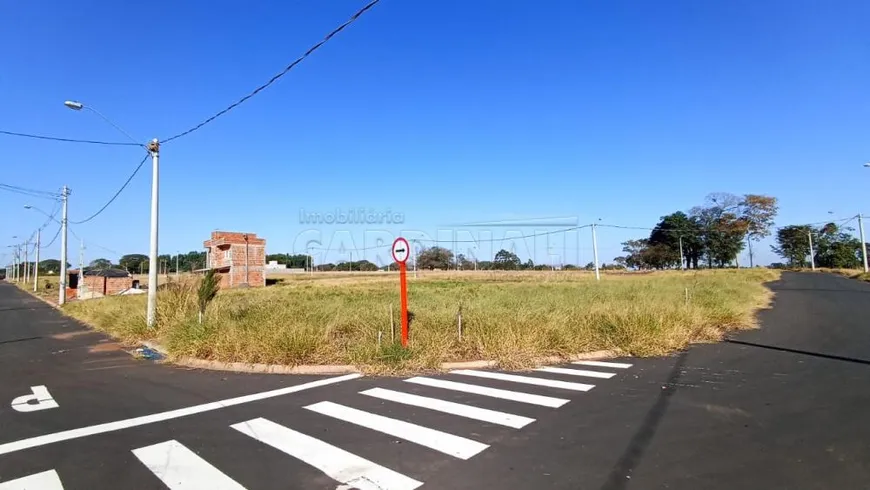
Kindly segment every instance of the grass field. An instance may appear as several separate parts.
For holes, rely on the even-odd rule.
[[[185,280],[160,292],[157,330],[146,329],[144,296],[114,297],[71,303],[64,309],[70,314],[125,341],[134,342],[151,338],[161,340],[175,356],[191,356],[212,360],[289,364],[354,364],[376,372],[435,368],[444,360],[494,359],[507,369],[529,366],[537,356],[560,356],[587,351],[618,348],[634,355],[663,354],[683,347],[690,342],[718,340],[727,329],[752,327],[756,308],[767,306],[771,293],[762,285],[779,274],[767,269],[604,275],[599,283],[586,272],[479,272],[423,273],[409,280],[409,308],[413,315],[410,349],[401,348],[398,343],[399,309],[398,281],[395,273],[352,274],[325,274],[288,276],[276,287],[221,291],[209,307],[203,325],[197,322],[195,282]],[[459,338],[457,318],[461,304],[463,337]],[[392,341],[390,304],[393,308],[396,342]]]

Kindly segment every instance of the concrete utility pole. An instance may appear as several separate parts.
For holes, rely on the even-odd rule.
[[[24,251],[24,282],[25,284],[29,282],[29,238],[25,240]]]
[[[596,280],[600,280],[599,266],[598,251],[596,233],[596,226],[597,226],[594,222],[591,226],[592,232],[593,247],[594,263],[594,267]]]
[[[33,291],[36,292],[38,291],[38,272],[40,257],[41,234],[41,230],[37,228],[36,237],[35,260],[33,274]]]
[[[679,236],[679,249],[681,265],[681,270],[685,270],[685,264],[683,251],[682,236]]]
[[[58,304],[62,305],[66,303],[67,273],[67,251],[68,207],[68,197],[71,190],[64,184],[61,195],[62,205],[61,234],[61,249],[59,287],[59,297]]]
[[[863,267],[864,272],[866,273],[870,272],[868,269],[868,262],[867,249],[863,221],[863,217],[861,213],[859,213],[858,218],[860,238],[862,247]]]
[[[814,272],[815,270],[814,255],[812,237],[812,232],[808,232],[810,254],[811,268]]]
[[[80,239],[80,246],[79,269],[79,281],[77,291],[79,298],[86,292],[85,288],[84,273],[84,255],[85,245],[83,239]]]
[[[159,270],[158,247],[159,198],[159,141],[155,138],[148,144],[147,148],[152,157],[152,178],[151,201],[150,247],[149,260],[149,281],[147,291],[147,326],[152,329],[156,323],[157,299],[158,274]]]

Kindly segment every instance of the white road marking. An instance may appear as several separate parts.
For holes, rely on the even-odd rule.
[[[545,372],[557,374],[561,374],[606,379],[614,377],[616,373],[610,373],[577,369],[553,367],[542,367],[540,368],[534,368],[535,371]]]
[[[553,408],[559,408],[571,400],[557,398],[546,396],[500,389],[452,381],[423,377],[415,377],[404,380],[404,381],[421,385],[480,395],[485,396]]]
[[[135,456],[171,490],[244,490],[246,489],[183,445],[174,440],[165,442],[133,450]]]
[[[619,363],[599,361],[576,361],[572,363],[574,364],[599,367],[611,368],[624,369],[631,368],[632,364],[623,363]]]
[[[374,388],[360,393],[370,396],[399,403],[425,408],[468,418],[519,429],[535,421],[535,419],[493,410],[486,409],[423,396],[379,388]]]
[[[232,425],[231,427],[257,440],[275,448],[316,468],[331,478],[351,488],[362,490],[413,490],[420,487],[423,483],[350,453],[317,439],[262,418],[256,419]]]
[[[468,370],[455,370],[449,372],[452,374],[458,374],[490,379],[549,387],[577,391],[588,391],[595,387],[594,385],[554,380],[542,378],[515,375],[488,371]]]
[[[315,412],[381,432],[424,446],[461,459],[468,459],[489,447],[488,445],[468,439],[425,427],[395,419],[374,414],[331,402],[325,401],[304,407]]]
[[[112,422],[58,432],[7,443],[0,445],[0,455],[10,453],[21,450],[73,439],[154,423],[256,401],[275,397],[358,378],[362,374],[349,374],[336,377],[328,378],[293,386],[189,407]]]
[[[63,490],[64,488],[58,474],[53,470],[46,471],[6,482],[0,483],[0,490]]]
[[[11,407],[18,412],[31,412],[55,408],[58,408],[58,403],[54,400],[45,386],[41,385],[31,387],[32,394],[20,396],[14,399],[11,403]]]

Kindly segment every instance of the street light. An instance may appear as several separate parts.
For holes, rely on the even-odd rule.
[[[141,144],[126,131],[114,123],[97,110],[80,102],[68,100],[64,102],[65,106],[73,110],[79,111],[84,108],[90,110],[133,142],[145,149],[152,158],[151,218],[150,229],[149,276],[147,307],[147,327],[154,327],[156,322],[156,313],[158,277],[158,242],[159,198],[159,142],[156,137],[146,145]]]
[[[870,162],[867,162],[862,165],[865,167],[870,167]]]

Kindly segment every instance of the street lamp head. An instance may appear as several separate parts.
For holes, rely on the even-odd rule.
[[[32,209],[32,206],[30,205],[26,205],[25,204],[24,209]]]
[[[82,103],[68,100],[64,102],[64,105],[69,108],[75,110],[80,110],[84,107]]]
[[[870,162],[867,162],[862,166],[866,167],[870,167]]]

